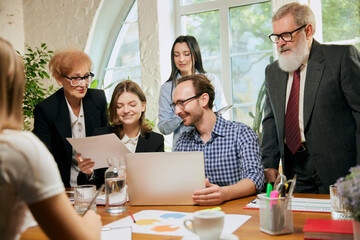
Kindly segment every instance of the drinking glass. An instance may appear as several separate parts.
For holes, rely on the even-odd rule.
[[[108,161],[109,167],[105,173],[105,187],[106,207],[106,211],[114,214],[121,213],[126,211],[127,193],[126,176],[124,160],[114,157],[110,157],[112,158],[107,158],[107,163]]]

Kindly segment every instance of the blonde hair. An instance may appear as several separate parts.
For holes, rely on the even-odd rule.
[[[17,55],[11,44],[7,41],[1,38],[0,39],[0,133],[5,129],[21,129],[23,124],[22,104],[25,85],[25,80],[24,65],[21,57]]]
[[[302,26],[307,24],[311,24],[313,28],[313,35],[315,34],[316,28],[316,23],[315,16],[310,7],[309,6],[300,4],[296,2],[291,2],[293,3],[286,4],[280,7],[273,16],[272,19],[273,22],[280,19],[288,14],[290,14],[294,17],[294,21],[297,26]]]
[[[87,64],[87,65],[90,71],[91,70],[92,64],[92,62],[89,56],[83,52],[79,50],[72,48],[64,50],[63,50],[56,53],[55,54],[51,59],[49,63],[49,68],[52,75],[54,77],[57,79],[66,75],[70,74],[73,69],[81,64]]]

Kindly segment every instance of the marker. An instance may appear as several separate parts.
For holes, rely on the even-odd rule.
[[[286,197],[286,186],[283,184],[281,184],[279,188],[279,196],[282,197]]]
[[[221,207],[215,207],[213,208],[212,208],[200,210],[198,211],[220,211],[221,209]]]
[[[267,183],[267,187],[266,191],[267,195],[265,196],[270,197],[270,194],[273,190],[272,184],[271,183]]]
[[[136,223],[136,219],[135,221],[133,214],[129,211],[128,212],[132,219],[134,223]]]
[[[270,197],[271,198],[278,198],[279,196],[279,192],[275,190],[273,190],[272,192],[271,190]],[[271,210],[273,205],[277,205],[277,200],[270,200],[270,210]]]

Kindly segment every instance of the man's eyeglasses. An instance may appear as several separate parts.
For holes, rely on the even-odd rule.
[[[93,79],[94,75],[91,71],[88,75],[81,77],[69,77],[65,75],[62,76],[70,80],[70,84],[73,86],[79,86],[81,82],[81,81],[85,81],[85,82],[87,85],[91,83]]]
[[[298,28],[291,32],[285,32],[280,34],[276,34],[272,33],[273,34],[269,35],[269,38],[272,42],[277,44],[280,40],[281,37],[285,42],[288,42],[293,40],[293,38],[292,34],[301,29],[307,26],[307,24],[304,25]]]
[[[198,94],[200,95],[196,95],[187,99],[179,101],[175,103],[171,103],[170,106],[173,110],[174,112],[175,110],[176,106],[183,110],[185,106],[185,103],[193,99],[200,97],[203,94]]]

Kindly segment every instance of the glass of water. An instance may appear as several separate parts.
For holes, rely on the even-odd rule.
[[[125,164],[124,160],[114,157],[110,157],[112,158],[107,158],[107,163],[108,161],[109,167],[105,173],[105,186],[106,208],[107,212],[115,214],[124,212],[128,208],[126,207],[127,197],[127,190],[126,179]]]
[[[332,219],[337,220],[341,220],[352,219],[351,217],[351,213],[345,208],[338,193],[338,190],[336,185],[330,185],[329,189],[330,191],[331,211],[331,213]]]
[[[75,186],[74,189],[74,207],[77,213],[82,215],[87,210],[90,203],[96,194],[96,186],[94,185],[81,185],[79,186]],[[96,202],[94,202],[90,208],[91,209],[95,211],[96,211]]]

